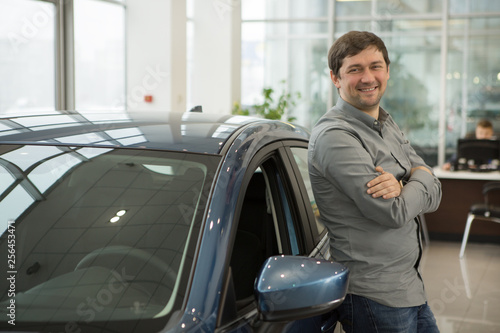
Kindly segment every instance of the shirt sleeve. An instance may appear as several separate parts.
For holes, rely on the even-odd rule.
[[[407,181],[399,197],[388,199],[374,198],[367,194],[367,183],[379,175],[375,170],[374,160],[364,147],[361,140],[355,133],[344,129],[330,128],[321,133],[315,143],[313,158],[313,167],[317,170],[355,205],[364,217],[391,228],[398,228],[412,220],[421,213],[429,212],[438,208],[441,197],[441,188],[439,180],[434,176],[422,170],[416,170]],[[424,162],[412,149],[414,156],[408,156],[412,165],[420,165]]]

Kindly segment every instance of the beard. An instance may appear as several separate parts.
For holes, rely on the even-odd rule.
[[[378,106],[380,102],[383,95],[383,92],[378,91],[376,95],[368,96],[364,96],[360,94],[358,95],[352,96],[351,100],[348,102],[357,108],[361,110],[364,110],[373,108]]]

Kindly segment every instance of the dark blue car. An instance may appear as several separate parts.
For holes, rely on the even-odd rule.
[[[347,289],[349,270],[330,260],[326,229],[318,221],[307,170],[308,131],[287,123],[239,116],[188,113],[153,115],[48,112],[44,115],[0,118],[0,268],[6,277],[0,280],[1,331],[44,332],[309,332],[328,331],[329,313],[343,301]]]

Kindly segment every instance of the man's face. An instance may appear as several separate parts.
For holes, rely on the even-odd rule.
[[[372,112],[378,110],[380,100],[385,91],[389,77],[389,69],[384,60],[382,53],[374,47],[369,47],[358,54],[354,56],[345,58],[337,76],[331,72],[331,78],[336,87],[339,89],[340,96],[348,103],[361,110],[367,112]]]
[[[491,139],[492,135],[493,137],[493,132],[492,128],[477,126],[476,129],[476,138],[479,139]]]

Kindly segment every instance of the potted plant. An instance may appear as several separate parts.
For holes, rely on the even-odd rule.
[[[302,97],[299,92],[294,93],[286,92],[285,88],[277,98],[273,98],[274,90],[273,88],[268,88],[264,87],[262,90],[263,102],[251,105],[250,109],[242,108],[239,102],[236,102],[233,107],[232,113],[239,115],[247,115],[251,114],[250,110],[253,110],[252,114],[255,114],[267,119],[275,119],[280,120],[288,108],[296,105],[296,101]],[[286,121],[294,121],[296,117],[288,117]],[[286,81],[282,81],[283,85]]]

